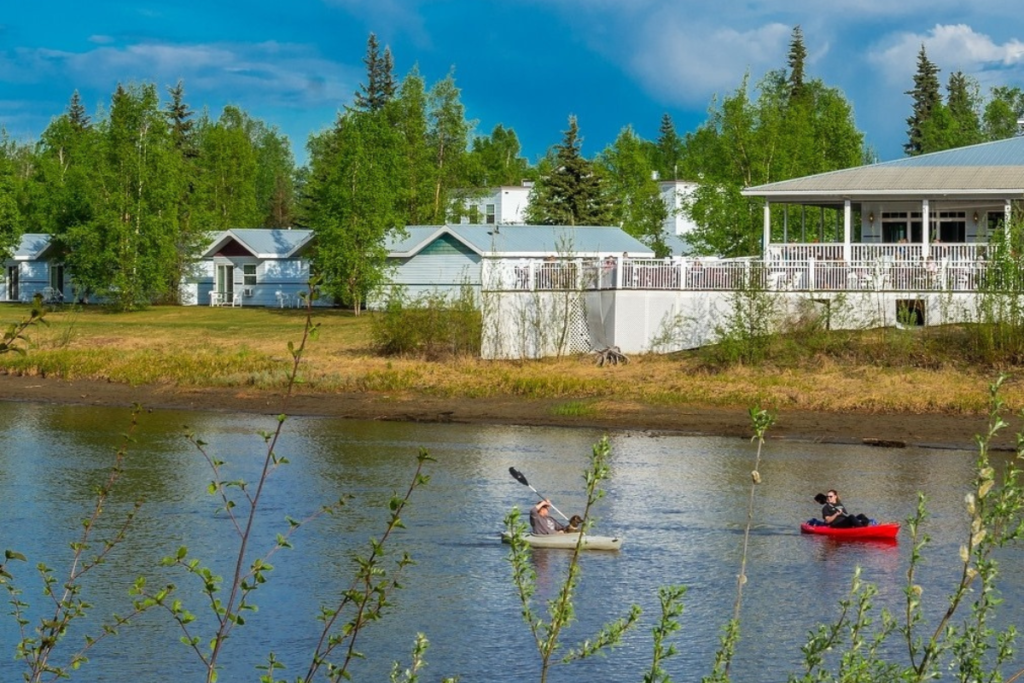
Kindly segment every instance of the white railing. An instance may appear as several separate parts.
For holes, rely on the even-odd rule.
[[[734,290],[753,286],[779,291],[927,291],[931,290],[972,291],[980,286],[989,264],[984,260],[958,258],[967,252],[951,251],[940,258],[897,258],[889,253],[870,260],[856,260],[848,263],[840,260],[795,259],[777,260],[677,258],[673,259],[567,259],[553,262],[540,260],[509,262],[498,259],[484,261],[482,272],[484,290],[552,291],[607,289],[638,290],[715,291]],[[1014,281],[997,283],[1000,289],[1024,291],[1024,264],[1000,276]]]
[[[817,261],[844,260],[844,245],[837,243],[820,244],[816,243],[770,244],[766,251],[766,261],[770,262],[794,260],[803,261],[812,258]],[[893,243],[877,244],[855,243],[850,245],[850,262],[867,262],[886,258],[896,260],[912,260],[924,258],[923,244],[917,243]],[[931,243],[929,247],[929,255],[938,261],[944,258],[962,261],[983,261],[988,251],[988,245],[979,243]]]
[[[788,244],[769,244],[766,250],[766,260],[770,261],[787,260],[805,260],[812,258],[820,261],[825,260],[841,260],[843,256],[843,244],[830,243],[826,244],[814,243],[792,243]]]

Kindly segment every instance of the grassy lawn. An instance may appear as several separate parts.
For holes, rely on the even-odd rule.
[[[415,358],[383,358],[370,349],[371,314],[356,316],[345,310],[315,310],[314,319],[321,326],[318,337],[309,343],[303,359],[301,392],[398,392],[454,398],[500,397],[558,400],[562,405],[555,410],[576,414],[641,409],[644,405],[748,407],[755,404],[777,409],[796,410],[978,414],[986,411],[988,384],[995,378],[994,370],[944,366],[924,367],[842,363],[827,359],[796,367],[744,366],[710,369],[694,354],[635,356],[628,365],[598,367],[591,356],[533,361],[483,361],[472,357],[430,362]],[[10,353],[0,356],[0,369],[12,373],[78,379],[99,379],[135,385],[162,383],[188,387],[241,387],[275,389],[284,385],[290,361],[288,344],[300,342],[305,318],[304,310],[262,308],[159,307],[135,313],[111,313],[95,307],[80,309],[69,307],[47,313],[46,324],[30,330],[31,344],[26,355]],[[1018,383],[1010,381],[1001,395],[1013,409],[1024,407],[1024,393]],[[0,320],[7,325],[28,315],[28,306],[11,305],[0,308]]]

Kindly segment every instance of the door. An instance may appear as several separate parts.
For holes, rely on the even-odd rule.
[[[55,300],[62,302],[64,297],[64,289],[65,281],[64,268],[63,264],[51,264],[50,271],[50,286],[53,291]]]
[[[233,279],[233,265],[227,264],[222,264],[217,266],[216,279],[216,291],[222,303],[230,303],[233,299],[234,290],[233,289],[234,284]]]
[[[8,266],[7,271],[7,286],[6,297],[8,301],[19,301],[19,268],[16,264],[15,266]]]

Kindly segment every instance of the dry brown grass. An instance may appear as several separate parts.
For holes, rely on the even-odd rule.
[[[709,370],[695,355],[639,356],[626,365],[597,367],[590,356],[522,362],[462,358],[432,363],[412,358],[383,358],[371,353],[369,315],[355,317],[347,312],[328,310],[314,314],[320,326],[319,338],[308,345],[303,361],[304,392],[398,392],[455,398],[508,397],[527,399],[587,399],[594,411],[621,409],[624,405],[748,407],[754,405],[784,410],[982,414],[987,410],[987,387],[994,377],[990,370],[852,365],[822,359],[815,367],[779,368],[734,366],[723,370]],[[0,356],[0,367],[14,373],[109,380],[131,384],[166,383],[190,386],[280,387],[289,359],[287,343],[299,341],[305,316],[302,310],[156,307],[144,312],[115,314],[96,309],[55,311],[47,314],[48,325],[32,330],[33,350],[24,358],[11,354]],[[1012,409],[1024,407],[1024,388],[1011,380],[1001,394]],[[14,305],[4,309],[4,319],[15,320],[28,310]]]

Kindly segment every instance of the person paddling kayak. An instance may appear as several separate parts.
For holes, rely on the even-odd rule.
[[[841,501],[836,490],[831,489],[823,496],[817,493],[815,501],[823,504],[821,516],[827,525],[834,528],[864,527],[870,525],[870,521],[864,514],[850,515]]]
[[[531,528],[534,535],[546,535],[560,533],[564,533],[566,527],[550,515],[549,509],[552,503],[546,499],[539,502],[531,508],[530,517]]]

